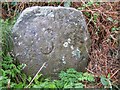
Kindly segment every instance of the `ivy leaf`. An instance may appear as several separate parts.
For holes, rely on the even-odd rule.
[[[118,27],[114,27],[110,30],[113,31],[111,32],[118,31],[120,30],[120,27],[116,28]]]
[[[94,77],[93,76],[89,76],[88,79],[88,81],[93,82],[91,81],[95,81]]]
[[[71,0],[66,0],[68,1],[64,2],[64,7],[70,7],[71,5]]]
[[[113,22],[113,19],[110,17],[109,17],[106,19],[110,21]]]
[[[108,86],[109,84],[108,80],[106,79],[108,78],[106,78],[102,76],[101,76],[100,80],[101,82],[104,86]]]
[[[17,4],[17,2],[11,2],[12,7],[13,6],[16,6]]]

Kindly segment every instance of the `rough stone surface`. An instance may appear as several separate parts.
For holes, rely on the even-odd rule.
[[[54,77],[62,70],[64,70],[68,68],[74,68],[79,71],[84,71],[86,66],[87,66],[88,60],[88,54],[86,48],[87,46],[88,50],[90,45],[89,35],[87,31],[87,28],[82,12],[79,11],[73,8],[57,7],[45,7],[33,6],[35,7],[31,7],[24,10],[18,19],[12,30],[13,35],[14,45],[13,53],[17,59],[20,63],[26,64],[26,66],[24,69],[25,73],[33,76],[40,68],[43,64],[45,62],[47,62],[46,66],[43,68],[41,72],[45,75]]]

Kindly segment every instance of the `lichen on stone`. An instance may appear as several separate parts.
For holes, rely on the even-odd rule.
[[[67,42],[70,44],[71,40],[72,39],[68,38]]]
[[[64,55],[62,58],[62,63],[65,64],[66,64],[65,57]]]
[[[80,54],[81,52],[77,46],[77,50],[76,48],[73,52],[72,50],[72,56],[78,58],[80,58],[81,55]]]
[[[66,47],[68,47],[68,42],[64,42],[63,46]]]

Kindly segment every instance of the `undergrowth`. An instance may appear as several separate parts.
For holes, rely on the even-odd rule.
[[[65,71],[61,71],[61,73],[59,75],[59,80],[44,79],[46,78],[43,79],[42,74],[38,74],[37,77],[36,76],[34,80],[30,85],[29,83],[31,82],[32,78],[33,77],[27,76],[21,71],[23,67],[23,65],[17,65],[13,63],[13,58],[10,56],[8,55],[3,58],[4,61],[2,63],[2,69],[0,69],[1,73],[2,71],[2,76],[0,76],[0,86],[1,90],[3,88],[27,88],[25,87],[30,88],[83,88],[85,87],[84,83],[87,82],[85,83],[95,82],[94,76],[91,74],[87,72],[83,73],[82,72],[78,72],[75,70],[71,68],[72,69],[68,69],[65,73]]]
[[[28,76],[25,75],[22,71],[22,70],[24,67],[24,65],[19,65],[21,64],[16,65],[13,61],[13,58],[9,55],[8,55],[4,57],[3,56],[2,69],[0,69],[0,72],[2,72],[2,76],[0,76],[0,89],[5,88],[55,88],[53,89],[58,88],[86,88],[87,86],[87,84],[89,84],[93,86],[96,85],[96,80],[95,76],[87,72],[83,73],[84,72],[77,72],[75,69],[71,68],[66,71],[61,71],[59,75],[59,79],[57,80],[52,80],[49,78],[43,78],[42,74],[38,74],[35,78],[31,84],[29,83],[32,81],[32,77]],[[101,80],[102,85],[103,83],[104,88],[111,88],[111,90],[113,85],[112,82],[110,80],[109,75],[108,78],[106,78],[103,76],[101,76],[100,78]],[[116,86],[115,86],[115,87],[119,88]],[[1,54],[2,56],[2,53]]]

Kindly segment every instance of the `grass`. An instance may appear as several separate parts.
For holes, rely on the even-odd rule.
[[[53,81],[49,79],[41,79],[42,77],[40,73],[36,78],[35,78],[33,82],[29,87],[40,87],[52,88],[59,87],[66,88],[70,87],[97,88],[109,88],[113,89],[113,87],[119,88],[118,87],[119,83],[120,85],[119,74],[119,70],[120,72],[119,65],[119,57],[118,59],[119,52],[118,54],[119,46],[119,42],[118,42],[120,34],[119,17],[118,18],[119,11],[118,13],[119,7],[119,3],[117,2],[110,3],[110,2],[103,3],[91,2],[81,2],[79,3],[75,2],[73,3],[69,3],[65,4],[65,5],[76,8],[77,9],[82,11],[86,19],[87,24],[89,33],[92,40],[92,44],[91,49],[89,54],[90,60],[90,62],[87,68],[87,74],[91,73],[95,81],[96,82],[93,81],[89,83],[89,80],[84,78],[84,73],[72,70],[72,74],[73,72],[76,72],[73,74],[72,75],[73,78],[70,77],[71,73],[67,73],[70,71],[63,71],[59,74],[61,75],[60,80],[55,80]],[[7,44],[5,43],[9,43],[8,36],[10,40],[10,30],[15,21],[14,19],[11,23],[9,20],[5,19],[8,18],[12,20],[15,16],[17,13],[22,11],[27,7],[38,5],[41,6],[64,6],[64,2],[54,3],[43,3],[39,2],[27,3],[13,2],[11,3],[2,3],[3,9],[4,14],[3,12],[2,18],[7,21],[2,20],[2,24],[3,36],[4,37],[2,41],[3,45],[3,51],[4,55],[2,56],[4,60],[2,68],[3,67],[5,67],[2,71],[4,74],[0,78],[0,86],[9,88],[12,87],[16,87],[20,88],[28,86],[28,85],[32,79],[32,77],[26,76],[21,70],[24,65],[17,65],[13,63],[13,59],[8,53],[11,49],[12,45],[11,44]],[[83,80],[81,78],[80,81],[75,78],[76,77],[78,78],[76,74],[75,73],[83,73],[81,75],[85,81],[81,81]],[[7,70],[8,70],[13,73],[10,73],[6,74]],[[64,82],[64,86],[60,84]],[[10,69],[6,69],[6,67],[9,68]],[[14,69],[12,68],[15,67]]]

